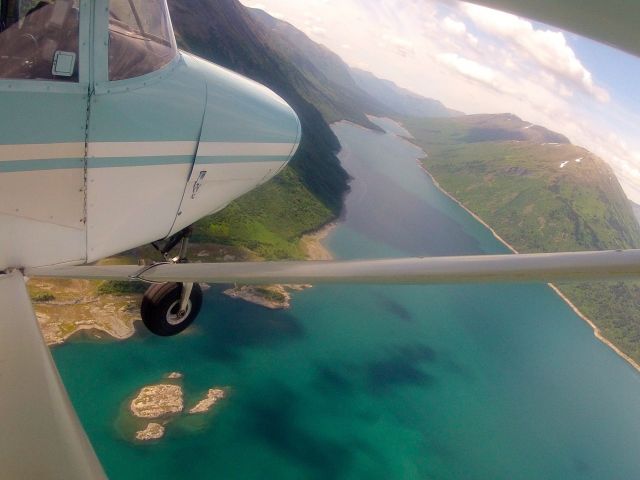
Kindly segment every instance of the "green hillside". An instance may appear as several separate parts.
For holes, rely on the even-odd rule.
[[[428,155],[422,162],[444,189],[481,217],[520,252],[542,252],[628,248],[640,248],[640,230],[630,204],[610,167],[601,159],[583,148],[570,144],[566,137],[523,121],[512,115],[475,115],[446,119],[405,119],[404,124]],[[568,298],[600,327],[603,334],[633,358],[640,361],[640,282],[593,282],[589,283],[565,283],[558,285]]]

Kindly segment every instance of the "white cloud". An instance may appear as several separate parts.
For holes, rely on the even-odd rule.
[[[414,45],[412,41],[406,38],[392,34],[387,33],[383,35],[382,40],[383,41],[382,45],[389,47],[402,57],[406,57],[410,56],[414,54]]]
[[[436,56],[441,63],[465,76],[474,80],[479,81],[493,87],[497,87],[496,82],[496,72],[492,69],[486,66],[453,53],[443,53]]]
[[[462,22],[458,21],[447,15],[442,22],[442,26],[444,30],[448,33],[455,35],[463,35],[467,32],[466,25]]]
[[[573,50],[568,44],[563,33],[558,31],[535,29],[532,23],[514,15],[471,4],[463,4],[462,9],[477,26],[488,34],[500,37],[513,45],[518,47],[537,62],[540,67],[546,69],[576,86],[599,101],[604,103],[610,101],[610,96],[607,90],[595,84],[591,74],[580,61]]]
[[[311,27],[310,32],[317,36],[325,36],[326,34],[326,30],[325,28],[318,25],[314,25],[316,26]]]

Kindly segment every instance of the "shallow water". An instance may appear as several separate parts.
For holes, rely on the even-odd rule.
[[[171,340],[141,334],[128,341],[104,343],[79,340],[54,349],[54,355],[78,413],[109,476],[115,479],[221,478],[472,479],[640,479],[640,376],[613,352],[595,339],[591,330],[545,285],[488,285],[480,286],[320,286],[295,294],[291,310],[274,312],[220,295],[218,289],[207,290],[205,308],[195,327]],[[395,134],[377,134],[343,122],[333,127],[344,148],[340,158],[354,180],[343,220],[326,242],[338,258],[497,253],[508,251],[485,228],[434,187],[415,160],[424,153]],[[183,372],[188,405],[211,386],[230,386],[232,395],[209,416],[169,424],[166,437],[156,444],[135,445],[123,438],[116,424],[123,404],[136,390],[172,371]]]

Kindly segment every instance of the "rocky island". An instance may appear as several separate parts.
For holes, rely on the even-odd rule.
[[[300,291],[311,287],[311,285],[282,285],[276,284],[274,285],[251,286],[249,285],[237,286],[226,290],[222,293],[232,298],[236,298],[271,309],[285,309],[290,307],[291,298],[290,291]]]
[[[144,441],[154,440],[162,438],[164,435],[165,430],[164,426],[158,423],[152,423],[154,422],[148,424],[146,428],[137,432],[136,433],[135,437],[137,440]]]
[[[191,414],[205,413],[209,411],[218,401],[226,396],[225,390],[220,388],[213,388],[209,389],[205,397],[197,403],[194,407],[190,409],[188,413]]]
[[[128,408],[123,412],[124,416],[119,419],[127,425],[123,431],[126,438],[133,438],[139,442],[144,442],[162,439],[168,425],[192,415],[207,413],[222,399],[227,397],[228,387],[211,387],[197,402],[193,407],[186,412],[184,406],[185,402],[183,389],[181,383],[184,375],[179,372],[171,372],[164,376],[164,382],[142,387],[128,404]]]
[[[140,418],[158,418],[168,415],[182,412],[184,407],[183,400],[183,393],[182,389],[179,385],[167,384],[159,384],[143,387],[135,398],[131,401],[130,408],[133,415]]]

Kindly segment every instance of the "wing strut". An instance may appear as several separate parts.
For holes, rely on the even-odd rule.
[[[58,479],[71,480],[102,479],[106,477],[71,405],[52,358],[39,330],[22,275],[17,272],[0,276],[0,476],[4,478],[27,479]]]

